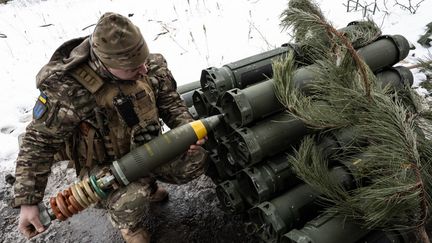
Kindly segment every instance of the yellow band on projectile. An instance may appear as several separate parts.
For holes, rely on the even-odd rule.
[[[199,140],[203,138],[207,135],[207,131],[202,121],[199,120],[188,123],[192,126],[192,127],[198,139]]]
[[[46,99],[44,97],[40,96],[38,98],[44,105],[46,103]]]

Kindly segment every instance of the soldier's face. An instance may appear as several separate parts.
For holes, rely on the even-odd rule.
[[[141,64],[141,65],[135,68],[131,69],[121,69],[111,68],[109,67],[107,68],[109,72],[118,78],[122,80],[138,80],[141,76],[146,74],[148,70],[145,64]]]

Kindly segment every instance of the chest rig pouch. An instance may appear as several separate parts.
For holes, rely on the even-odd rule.
[[[156,104],[156,98],[154,94],[152,85],[147,77],[134,82],[116,83],[117,84],[105,82],[87,64],[83,64],[72,71],[71,75],[87,89],[93,94],[97,104],[97,109],[95,109],[95,118],[88,121],[83,121],[86,125],[80,125],[80,131],[76,137],[74,144],[78,148],[79,159],[81,166],[92,167],[95,163],[101,163],[110,162],[114,159],[118,159],[130,151],[134,147],[150,140],[161,133],[158,112]],[[86,132],[81,131],[83,126],[86,126]],[[99,147],[103,144],[103,153]]]
[[[134,109],[133,98],[132,96],[126,96],[122,93],[119,95],[114,97],[113,100],[113,104],[119,114],[128,127],[133,127],[139,123],[139,119]]]

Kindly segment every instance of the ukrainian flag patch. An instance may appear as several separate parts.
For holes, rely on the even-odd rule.
[[[47,97],[42,91],[40,95],[41,96],[39,96],[33,109],[33,118],[37,120],[41,118],[44,115],[48,108],[46,102],[47,104]]]

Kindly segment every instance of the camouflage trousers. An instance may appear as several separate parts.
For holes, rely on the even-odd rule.
[[[109,218],[114,227],[121,229],[136,229],[145,217],[149,208],[149,197],[156,188],[156,180],[173,184],[183,184],[192,180],[198,177],[204,173],[204,164],[208,153],[202,147],[200,150],[188,155],[188,151],[171,162],[154,170],[152,176],[150,177],[143,178],[117,190],[111,193],[106,200],[102,201],[102,206],[108,210]]]

